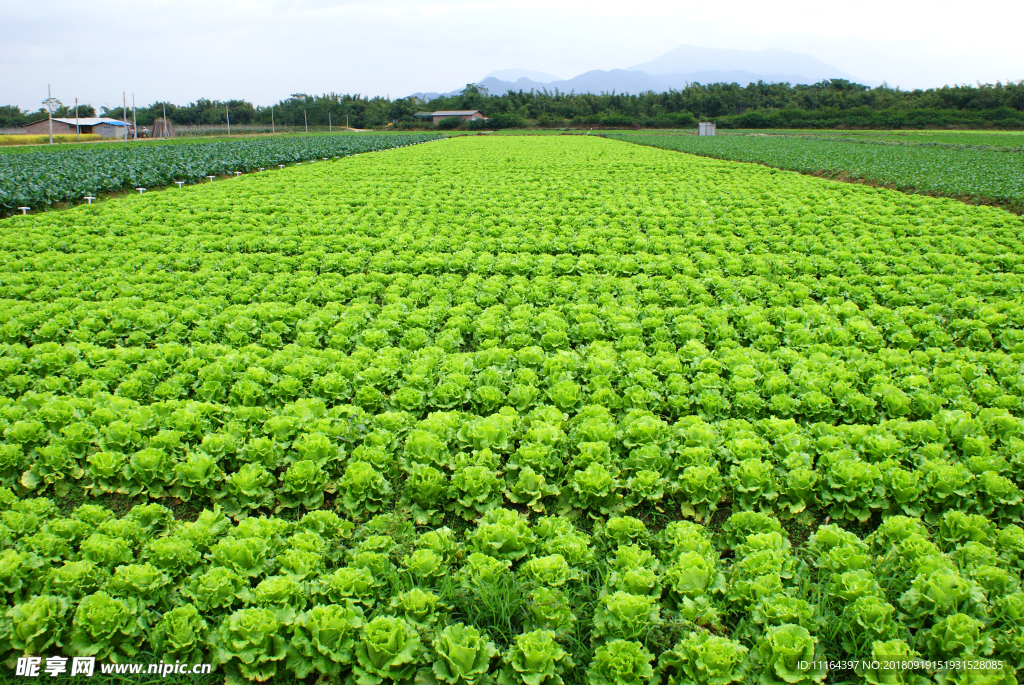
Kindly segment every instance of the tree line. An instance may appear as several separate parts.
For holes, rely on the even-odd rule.
[[[175,124],[225,124],[229,115],[232,124],[275,124],[290,127],[344,125],[360,128],[390,126],[410,128],[431,126],[413,116],[418,111],[479,109],[489,119],[486,128],[526,126],[691,127],[699,120],[715,121],[721,127],[750,128],[919,128],[957,126],[988,128],[1024,128],[1024,81],[903,90],[883,84],[874,88],[835,78],[811,85],[760,82],[742,86],[735,83],[691,84],[683,89],[660,93],[622,94],[563,93],[556,90],[524,91],[495,95],[472,83],[459,93],[425,102],[413,97],[393,99],[352,94],[293,94],[268,108],[240,100],[221,101],[201,99],[184,106],[160,101],[134,111],[139,125],[148,125],[165,114]],[[0,127],[16,127],[46,117],[45,108],[30,113],[13,106],[0,106]],[[122,119],[122,108],[102,109],[99,115]],[[81,105],[79,116],[97,116],[92,106]],[[57,116],[74,116],[74,108],[62,107]]]

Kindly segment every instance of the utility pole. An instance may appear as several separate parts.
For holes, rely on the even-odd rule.
[[[76,141],[80,143],[80,134],[79,111],[78,98],[76,97],[75,101],[76,123]]]
[[[227,135],[229,136],[231,135],[230,126],[230,120],[229,107],[227,103],[225,105],[227,125]]]
[[[137,122],[136,113],[135,96],[133,92],[133,139],[137,139]]]
[[[167,128],[166,107],[166,103],[163,103],[163,124],[162,137],[167,138]]]
[[[306,110],[304,110],[304,116],[305,132],[308,133],[308,120],[306,112]]]
[[[127,130],[126,111],[126,94],[123,90],[123,106],[122,110],[124,127],[125,127],[125,134],[124,139],[126,143],[128,140]]]
[[[331,114],[329,111],[329,132],[332,132],[332,125]]]
[[[52,97],[51,87],[48,83],[48,99],[42,103],[47,107],[49,124],[49,141],[52,146],[53,143],[53,136],[52,115],[54,108],[61,104],[60,101]]]
[[[349,121],[349,114],[346,114],[346,129],[350,130]]]
[[[276,130],[274,122],[274,112],[273,105],[271,106],[272,124],[272,134],[276,133]]]

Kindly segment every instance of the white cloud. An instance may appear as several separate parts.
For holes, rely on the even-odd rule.
[[[649,60],[681,44],[750,49],[776,47],[808,53],[862,79],[909,87],[1024,78],[1024,44],[1016,34],[1024,18],[1024,4],[978,0],[967,15],[963,3],[935,0],[926,7],[903,0],[862,0],[852,6],[808,0],[736,1],[728,5],[700,2],[648,2],[625,6],[618,0],[470,0],[369,2],[361,0],[109,0],[99,7],[69,0],[0,1],[0,73],[4,73],[0,101],[35,109],[45,96],[47,82],[61,100],[117,105],[123,90],[134,91],[140,104],[162,99],[183,103],[200,98],[241,98],[267,105],[294,92],[348,92],[397,97],[419,90],[453,90],[496,69],[515,67],[571,75],[592,69],[622,68]]]

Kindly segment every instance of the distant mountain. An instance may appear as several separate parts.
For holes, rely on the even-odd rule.
[[[746,72],[765,81],[799,83],[816,83],[826,79],[839,78],[849,80],[856,80],[850,75],[809,55],[775,48],[755,51],[732,49],[704,48],[688,45],[683,45],[648,62],[627,68],[631,71],[644,72],[651,75],[675,77],[700,73],[737,72]]]
[[[499,80],[513,82],[523,78],[537,82],[544,83],[548,83],[560,80],[557,76],[551,75],[543,72],[520,69],[504,69],[489,72],[485,78],[495,78]]]
[[[461,92],[461,89],[447,93],[429,92],[416,92],[406,97],[416,98],[425,102],[428,102],[439,97],[445,97],[457,95]]]
[[[624,69],[588,71],[573,78],[561,80],[548,74],[520,69],[495,70],[478,83],[495,96],[508,92],[542,90],[583,93],[613,92],[635,94],[651,91],[658,92],[683,89],[689,84],[736,83],[742,86],[760,81],[771,83],[812,84],[827,79],[857,80],[852,76],[807,54],[778,49],[753,51],[696,47],[684,45],[660,56],[649,62]],[[413,95],[427,101],[439,97],[459,94],[462,89],[448,93],[418,93]],[[872,86],[879,84],[857,81]]]
[[[631,72],[620,69],[609,71],[593,70],[567,80],[557,80],[545,83],[522,78],[514,82],[504,81],[491,77],[480,82],[481,86],[486,87],[490,94],[499,95],[509,92],[539,90],[585,93],[615,92],[620,93],[638,93],[650,90],[661,91],[670,89],[664,81],[640,72]]]

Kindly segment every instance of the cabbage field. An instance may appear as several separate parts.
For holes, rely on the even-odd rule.
[[[468,136],[1,221],[0,239],[0,535],[0,659],[12,670],[20,657],[94,657],[97,663],[211,663],[211,680],[159,678],[151,682],[556,685],[562,683],[712,685],[1013,685],[1024,662],[1024,421],[1024,220],[1008,212],[586,136],[506,137]]]

